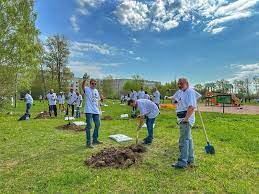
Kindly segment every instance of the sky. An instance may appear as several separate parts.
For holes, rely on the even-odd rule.
[[[259,74],[259,0],[36,0],[35,10],[38,14],[36,25],[41,32],[40,38],[44,41],[47,37],[57,34],[62,34],[69,40],[70,54],[68,65],[78,78],[87,72],[92,77],[101,78],[111,75],[115,78],[129,78],[136,73],[146,79],[160,81],[164,83],[180,77],[187,77],[193,84],[202,83],[223,79],[231,80],[249,78]]]

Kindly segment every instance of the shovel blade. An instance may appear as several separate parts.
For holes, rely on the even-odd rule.
[[[205,152],[208,154],[215,154],[215,150],[213,146],[209,144],[205,146]]]

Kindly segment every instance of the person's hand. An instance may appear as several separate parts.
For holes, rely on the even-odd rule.
[[[83,80],[86,80],[88,78],[88,74],[86,72],[83,76]]]
[[[182,121],[182,123],[189,123],[189,120],[186,118],[185,117]]]
[[[165,100],[168,99],[168,96],[165,96],[164,98]]]

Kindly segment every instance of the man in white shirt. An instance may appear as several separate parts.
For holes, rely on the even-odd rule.
[[[188,165],[193,166],[194,166],[194,157],[193,142],[191,132],[191,127],[194,125],[195,121],[195,109],[197,106],[197,101],[201,96],[200,94],[191,88],[189,86],[188,80],[185,78],[180,78],[178,81],[179,92],[178,90],[173,97],[166,97],[166,99],[170,99],[174,100],[177,105],[176,109],[178,124],[179,122],[180,129],[179,146],[180,154],[177,162],[175,164],[171,165],[176,168],[184,168],[188,166]]]
[[[155,120],[155,119],[159,114],[159,110],[155,103],[149,100],[145,99],[139,99],[135,101],[132,100],[132,98],[129,102],[129,105],[136,108],[139,108],[140,112],[140,115],[137,117],[141,117],[139,118],[144,119],[146,116],[146,123],[148,132],[148,136],[144,139],[143,144],[151,144],[153,140],[153,127]]]
[[[142,86],[140,90],[138,93],[138,99],[144,99],[145,93],[145,92]]]
[[[30,115],[30,110],[33,103],[33,99],[31,95],[31,91],[28,91],[25,96],[26,104],[26,114],[29,115]]]
[[[59,106],[60,113],[62,110],[62,113],[65,109],[64,105],[65,101],[65,96],[63,92],[60,92],[57,98]]]
[[[159,109],[160,99],[160,92],[156,89],[158,88],[154,88],[153,97],[153,101],[158,107]]]
[[[85,97],[85,110],[84,112],[86,116],[86,124],[87,122],[86,129],[86,147],[91,148],[93,148],[93,145],[101,144],[103,143],[98,140],[99,133],[98,135],[100,124],[100,113],[101,115],[100,106],[100,101],[101,99],[98,91],[96,88],[96,81],[95,79],[91,79],[90,82],[90,87],[86,86],[85,82],[87,81],[85,80],[83,81],[82,86],[82,90],[84,91]],[[91,124],[93,120],[95,125],[92,139],[93,137],[93,141],[91,141],[91,128],[92,128]]]
[[[51,118],[52,114],[52,110],[54,113],[55,117],[57,117],[57,111],[56,102],[57,98],[56,93],[55,94],[53,89],[51,89],[47,95],[48,102],[49,106],[49,114]]]
[[[144,99],[146,99],[150,100],[150,97],[148,93],[147,92],[146,90],[145,92]]]
[[[77,97],[76,102],[76,118],[80,118],[80,107],[81,109],[83,99],[81,94],[77,91],[76,93]]]
[[[74,110],[76,102],[77,97],[76,93],[75,93],[73,88],[71,88],[69,93],[68,94],[67,99],[68,97],[67,102],[67,108],[66,113],[67,117],[69,114],[69,110],[70,108],[72,109],[71,114],[72,112],[71,116],[73,117],[74,115]]]
[[[131,100],[136,101],[137,99],[138,94],[137,93],[135,90],[131,89],[130,98]],[[135,114],[136,109],[133,105],[132,112],[132,114]],[[128,100],[128,102],[129,102],[129,101]]]

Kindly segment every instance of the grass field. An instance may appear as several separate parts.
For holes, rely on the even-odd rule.
[[[105,143],[91,150],[85,148],[85,132],[58,131],[55,127],[66,123],[61,115],[57,119],[39,120],[32,119],[28,121],[18,122],[17,120],[24,111],[24,105],[20,103],[17,111],[12,115],[0,114],[0,128],[1,132],[0,143],[0,193],[129,193],[144,193],[203,192],[223,193],[227,192],[234,193],[259,193],[258,165],[259,141],[259,116],[233,115],[214,113],[203,113],[209,136],[216,151],[216,155],[205,155],[204,150],[205,142],[200,123],[198,118],[196,128],[192,130],[195,146],[197,168],[192,169],[178,170],[171,168],[171,164],[178,158],[178,139],[179,131],[176,121],[174,110],[163,110],[157,120],[154,135],[154,143],[148,147],[148,152],[144,154],[144,158],[142,162],[127,169],[93,169],[84,165],[84,160],[104,147],[121,146],[107,138],[111,134],[122,133],[135,138],[136,120],[120,120],[118,115],[131,112],[128,106],[122,106],[116,101],[114,105],[110,100],[108,107],[104,107],[105,115],[110,115],[115,119],[111,121],[101,121],[100,140]],[[44,109],[41,103],[37,102],[32,108],[32,117]],[[147,132],[143,128],[139,137],[144,138]],[[121,144],[128,145],[134,142]]]

